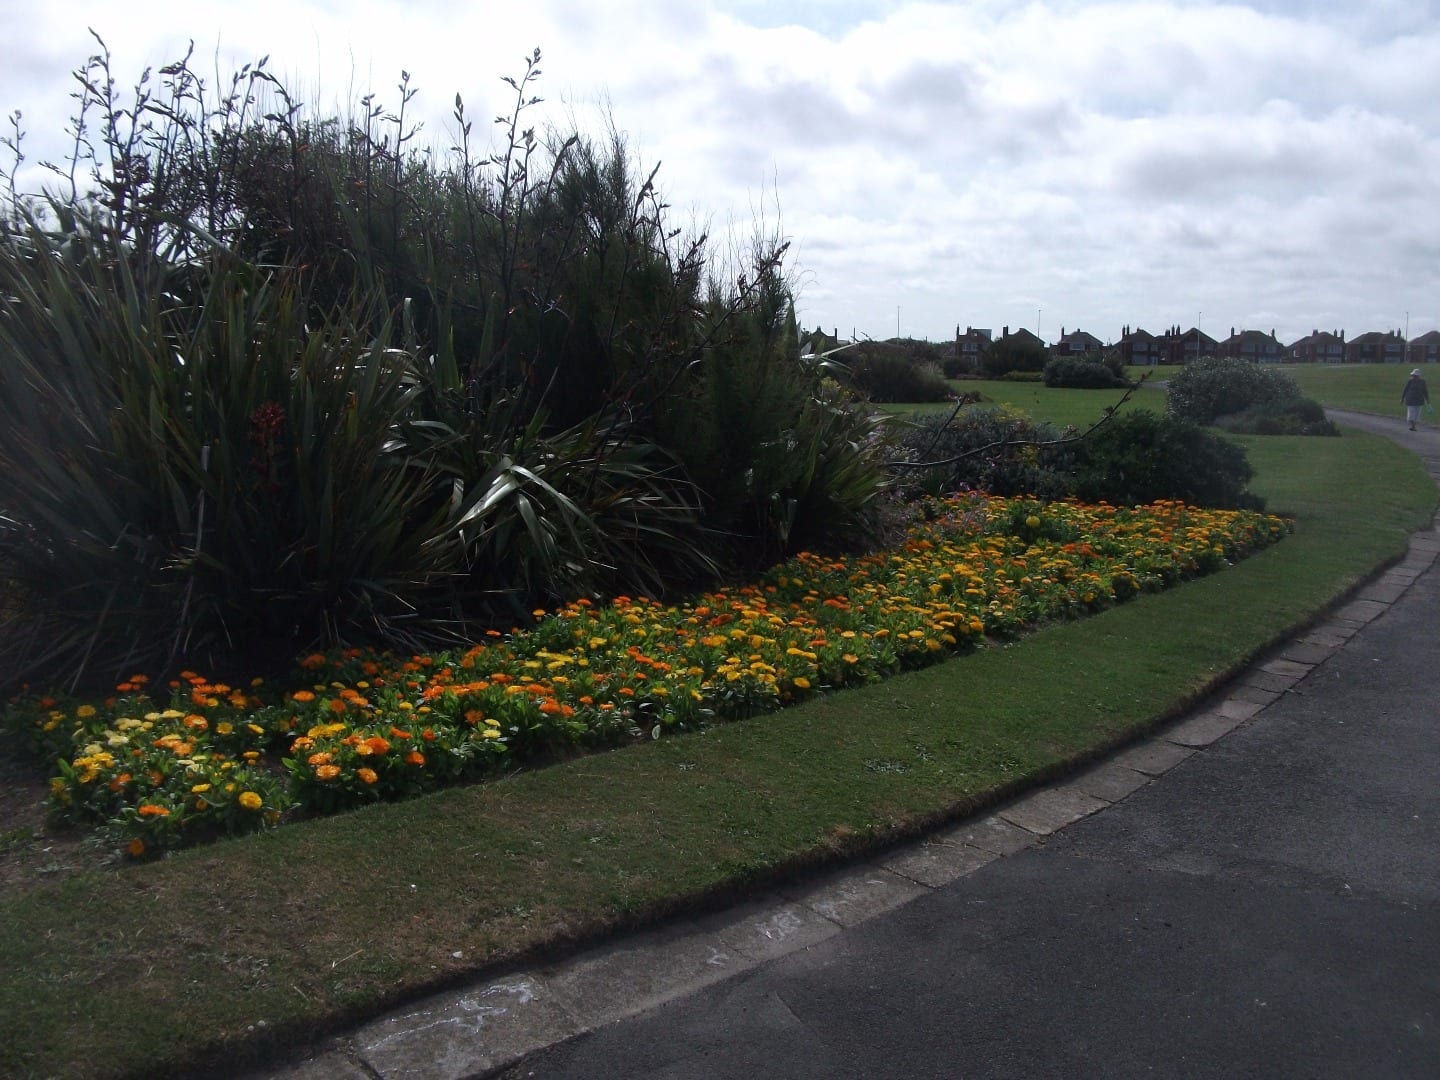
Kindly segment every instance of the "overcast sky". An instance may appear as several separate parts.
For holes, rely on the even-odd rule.
[[[1440,328],[1440,12],[1433,0],[1250,0],[1246,3],[977,0],[960,4],[845,0],[537,0],[502,4],[475,0],[190,0],[186,3],[0,0],[0,113],[22,108],[32,156],[54,155],[69,106],[70,72],[95,50],[87,26],[106,39],[123,80],[179,56],[190,38],[211,67],[271,56],[270,69],[325,105],[371,90],[393,107],[401,69],[410,71],[430,137],[445,146],[454,96],[462,93],[479,129],[508,101],[500,76],[520,73],[531,50],[541,48],[546,119],[596,125],[607,108],[644,166],[653,166],[678,223],[749,226],[758,214],[792,240],[801,323],[881,338],[897,333],[943,341],[964,325],[1037,329],[1048,341],[1077,326],[1112,341],[1126,323],[1158,332],[1175,323],[1223,338],[1233,327],[1276,331],[1283,343],[1321,329],[1423,331]]]

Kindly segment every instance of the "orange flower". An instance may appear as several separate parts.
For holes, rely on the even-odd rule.
[[[364,745],[369,747],[370,752],[376,755],[383,755],[389,751],[391,747],[390,743],[382,737],[378,736],[374,736],[364,741]]]
[[[148,804],[141,804],[137,809],[138,814],[143,817],[158,817],[169,816],[170,810],[162,806],[146,803]]]
[[[358,769],[356,774],[366,785],[372,785],[377,782],[378,776],[372,769],[362,767]]]
[[[295,691],[292,695],[293,700],[304,703],[315,700],[315,694],[307,690]]]
[[[314,766],[322,765],[331,762],[333,755],[329,752],[317,752],[310,755],[307,759],[307,764]]]
[[[339,776],[341,771],[340,767],[332,764],[324,764],[316,767],[315,772],[317,779],[324,781],[329,781]]]
[[[126,849],[127,853],[134,858],[138,858],[144,854],[146,847],[142,839],[136,837],[129,842]]]
[[[424,754],[418,751],[412,751],[407,754],[405,759],[407,763],[413,766],[423,766],[426,760]]]

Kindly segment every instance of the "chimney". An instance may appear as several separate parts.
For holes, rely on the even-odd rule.
[[[1236,333],[1234,325],[1230,329],[1230,337],[1234,337]]]
[[[1010,333],[1008,325],[1005,325],[1002,330],[1002,337],[1008,338],[1010,335]]]

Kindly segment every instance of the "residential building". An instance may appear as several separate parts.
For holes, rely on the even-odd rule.
[[[1290,360],[1299,363],[1343,363],[1345,358],[1345,334],[1343,330],[1324,332],[1312,328],[1311,334],[1292,343],[1289,347]]]
[[[1142,329],[1132,329],[1127,325],[1122,330],[1122,334],[1118,345],[1123,363],[1127,365],[1151,366],[1164,362],[1160,343],[1154,335]]]
[[[1278,341],[1273,330],[1268,334],[1255,330],[1245,330],[1238,332],[1232,326],[1230,336],[1215,346],[1215,355],[1242,359],[1264,363],[1277,363],[1285,357],[1285,349]]]
[[[1037,346],[1042,349],[1047,349],[1045,342],[1037,335],[1023,328],[1018,329],[1012,334],[1007,324],[1002,330],[1002,340],[1011,338]]]
[[[1405,356],[1405,342],[1399,331],[1370,332],[1359,335],[1351,340],[1346,347],[1346,362],[1351,363],[1403,363]]]
[[[1072,356],[1092,353],[1099,354],[1104,348],[1103,343],[1092,334],[1078,329],[1067,334],[1062,326],[1060,337],[1050,350],[1057,356]]]
[[[1428,363],[1440,362],[1440,331],[1432,330],[1411,340],[1408,345],[1406,362],[1413,365]]]
[[[1183,331],[1176,325],[1169,328],[1163,336],[1157,339],[1157,344],[1162,350],[1162,362],[1168,364],[1184,364],[1197,359],[1214,355],[1217,345],[1215,340],[1196,327]]]
[[[956,356],[963,366],[970,370],[978,370],[980,358],[993,340],[993,330],[966,326],[963,336],[957,324],[956,333]]]

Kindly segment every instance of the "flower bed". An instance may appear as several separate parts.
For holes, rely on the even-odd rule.
[[[109,828],[133,856],[220,833],[234,834],[280,823],[288,814],[329,812],[379,799],[403,797],[494,773],[505,765],[745,716],[941,659],[990,636],[1009,637],[1048,619],[1076,616],[1223,566],[1282,537],[1290,527],[1283,519],[1249,512],[1196,510],[1172,501],[1136,508],[974,496],[924,502],[902,548],[863,556],[829,557],[803,552],[746,587],[710,593],[679,606],[620,596],[602,607],[583,599],[554,612],[537,612],[532,628],[495,633],[465,652],[406,658],[349,650],[301,660],[303,678],[285,687],[223,685],[188,672],[169,684],[165,705],[143,676],[134,676],[103,702],[71,702],[29,694],[11,703],[3,717],[59,763],[51,800],[60,813]]]

